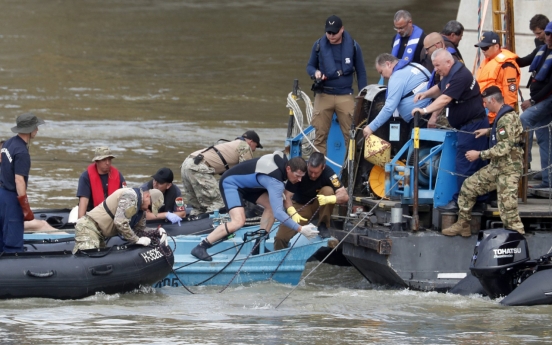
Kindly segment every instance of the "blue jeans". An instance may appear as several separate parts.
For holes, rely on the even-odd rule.
[[[524,128],[528,127],[533,128],[543,126],[549,124],[552,120],[552,96],[550,96],[543,101],[527,109],[519,116]],[[537,138],[537,142],[539,146],[539,150],[541,162],[541,169],[545,168],[552,163],[552,159],[549,148],[550,142],[550,137],[549,128],[544,127],[535,131]],[[548,170],[542,172],[542,184],[550,185]],[[531,161],[531,150],[533,139],[532,131],[529,134],[529,161]]]

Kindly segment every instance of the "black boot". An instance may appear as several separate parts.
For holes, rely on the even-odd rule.
[[[331,237],[331,236],[330,232],[325,223],[319,223],[318,226],[319,236],[322,238],[327,238]]]
[[[191,255],[192,255],[197,258],[204,261],[212,261],[212,257],[207,253],[207,249],[213,246],[208,241],[206,238],[201,241],[199,245],[198,245],[191,251]]]

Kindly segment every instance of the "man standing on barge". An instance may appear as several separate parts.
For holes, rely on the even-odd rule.
[[[355,73],[357,79],[358,91],[362,90],[367,84],[366,70],[364,64],[361,48],[345,29],[339,17],[332,15],[325,21],[325,28],[326,34],[315,42],[312,48],[311,55],[307,65],[307,74],[316,81],[312,88],[315,94],[312,124],[315,129],[314,147],[320,152],[326,155],[327,140],[334,111],[337,116],[343,136],[345,148],[349,142],[349,135],[355,104],[352,87]]]
[[[523,149],[521,145],[523,128],[519,117],[511,106],[504,103],[504,99],[500,89],[496,86],[491,86],[482,93],[485,106],[489,111],[497,114],[492,128],[475,130],[475,138],[489,137],[490,149],[481,151],[473,150],[466,152],[465,156],[469,162],[490,159],[490,163],[465,180],[460,191],[458,200],[459,210],[458,221],[448,228],[442,230],[443,234],[447,236],[461,235],[465,237],[471,236],[470,222],[471,218],[471,211],[476,201],[477,196],[496,190],[498,197],[498,207],[501,219],[505,228],[517,231],[524,235],[524,227],[519,216],[518,207],[518,183],[522,173],[522,165]]]
[[[422,114],[433,113],[432,118],[436,115],[435,110],[446,108],[447,117],[451,126],[458,130],[457,137],[456,167],[458,191],[466,179],[487,164],[481,160],[475,161],[468,161],[465,155],[467,151],[472,150],[482,151],[488,148],[488,141],[482,137],[474,139],[472,133],[479,129],[489,129],[489,124],[483,104],[478,83],[463,63],[454,60],[450,52],[444,49],[438,49],[432,55],[432,60],[436,71],[441,77],[441,82],[426,91],[415,95],[415,102],[428,98],[435,98],[433,102],[425,108],[413,108],[412,115],[418,112]],[[446,205],[439,208],[446,210],[458,210],[457,200],[459,193],[455,193],[452,200]],[[482,202],[486,200],[486,196],[478,199]],[[477,207],[487,207],[481,203]]]

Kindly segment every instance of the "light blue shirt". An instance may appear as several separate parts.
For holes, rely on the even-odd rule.
[[[426,68],[419,64],[415,63],[411,63],[401,69],[397,70],[392,73],[388,84],[386,100],[384,106],[374,120],[368,125],[371,130],[375,131],[381,127],[386,121],[390,119],[396,109],[401,117],[407,123],[411,121],[413,117],[411,114],[412,109],[417,107],[422,108],[426,107],[431,101],[431,99],[423,99],[414,104],[414,95],[426,90],[426,84],[431,74]],[[412,91],[415,93],[405,99],[400,99]]]

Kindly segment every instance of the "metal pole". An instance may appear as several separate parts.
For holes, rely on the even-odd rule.
[[[354,121],[351,125],[350,134],[350,138],[348,148],[348,192],[349,198],[347,208],[347,217],[350,217],[352,211],[353,201],[353,194],[355,182],[354,173],[354,169],[355,137],[354,139],[355,131],[355,126]]]
[[[418,199],[418,185],[419,163],[419,119],[420,113],[416,112],[414,116],[414,146],[413,155],[414,175],[413,198],[413,214],[411,227],[412,231],[418,231],[419,229]]]
[[[289,116],[287,132],[287,138],[291,138],[292,136],[294,124],[294,113],[292,109],[290,108],[289,112]],[[299,84],[298,79],[295,79],[293,84],[292,97],[295,100],[297,100],[299,96]]]

